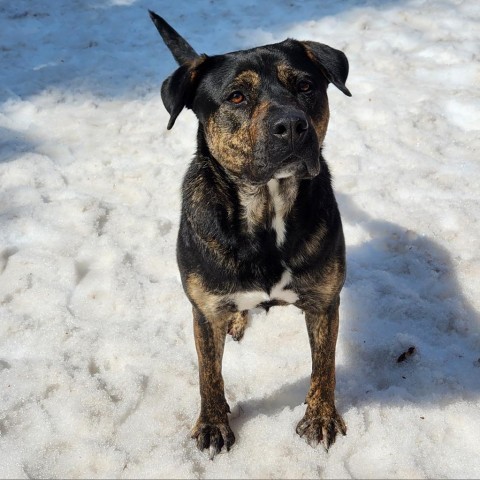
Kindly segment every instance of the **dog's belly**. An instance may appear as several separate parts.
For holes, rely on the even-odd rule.
[[[288,287],[292,280],[292,276],[290,270],[285,270],[282,275],[280,281],[271,288],[270,293],[264,290],[250,290],[237,292],[231,296],[231,299],[235,304],[239,311],[249,310],[259,306],[272,306],[276,304],[293,304],[298,300],[298,296],[296,292]]]

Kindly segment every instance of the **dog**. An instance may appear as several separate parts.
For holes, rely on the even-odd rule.
[[[305,414],[296,427],[296,432],[313,446],[322,443],[327,451],[338,433],[346,435],[346,426],[335,406],[335,352],[339,321],[339,297],[346,275],[345,244],[341,219],[331,184],[329,169],[322,155],[322,147],[329,119],[327,88],[330,82],[346,95],[352,96],[345,84],[350,69],[345,53],[321,43],[288,39],[280,43],[214,56],[200,55],[161,17],[149,10],[151,19],[179,66],[161,85],[161,97],[170,116],[167,129],[171,129],[183,108],[191,109],[198,117],[197,151],[183,180],[181,217],[177,243],[177,259],[184,290],[192,306],[195,343],[198,356],[201,407],[192,435],[200,450],[208,450],[211,459],[224,448],[228,451],[236,440],[228,421],[229,406],[225,398],[222,374],[222,358],[227,332],[240,341],[247,324],[247,314],[250,309],[293,304],[304,312],[311,350],[312,370]]]

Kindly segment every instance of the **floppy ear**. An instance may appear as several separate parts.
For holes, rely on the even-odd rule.
[[[347,96],[352,96],[345,84],[348,76],[349,68],[348,60],[345,54],[341,51],[333,48],[327,45],[311,41],[303,41],[302,43],[306,51],[308,57],[319,66],[322,72],[328,81],[332,83]]]
[[[167,126],[168,131],[172,128],[176,119],[184,107],[191,108],[193,99],[198,83],[200,74],[199,69],[200,65],[206,60],[207,55],[201,55],[192,61],[184,64],[178,68],[175,72],[164,81],[161,88],[161,96],[165,107],[171,116]]]

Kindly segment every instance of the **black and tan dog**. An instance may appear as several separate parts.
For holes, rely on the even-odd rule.
[[[342,52],[320,43],[288,39],[281,43],[215,56],[199,55],[177,32],[155,13],[150,12],[151,18],[180,67],[164,81],[161,89],[162,99],[171,117],[167,129],[171,128],[183,108],[191,108],[199,120],[197,152],[183,181],[183,202],[177,248],[177,258],[184,288],[193,308],[195,342],[198,355],[201,403],[200,415],[192,433],[200,449],[209,449],[211,457],[234,443],[235,438],[228,421],[229,407],[225,398],[222,374],[222,356],[227,332],[239,341],[247,324],[247,311],[253,308],[292,304],[304,311],[311,348],[312,370],[306,413],[295,430],[312,445],[322,442],[327,449],[333,443],[338,432],[346,434],[346,427],[335,407],[335,350],[339,318],[339,294],[345,279],[345,248],[341,220],[331,185],[330,173],[321,152],[329,118],[327,87],[330,82],[347,95],[351,95],[345,85],[348,73],[348,60]]]

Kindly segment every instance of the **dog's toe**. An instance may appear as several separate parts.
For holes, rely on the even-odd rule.
[[[200,451],[208,450],[210,459],[212,459],[225,447],[228,452],[235,441],[235,437],[231,429],[228,424],[216,424],[202,423],[197,425],[192,433],[192,438],[196,439],[197,446]]]
[[[296,433],[306,440],[308,444],[315,448],[321,442],[327,451],[336,439],[337,433],[341,433],[342,435],[346,435],[347,428],[341,416],[336,411],[330,416],[313,415],[306,413],[303,419],[297,424]]]

